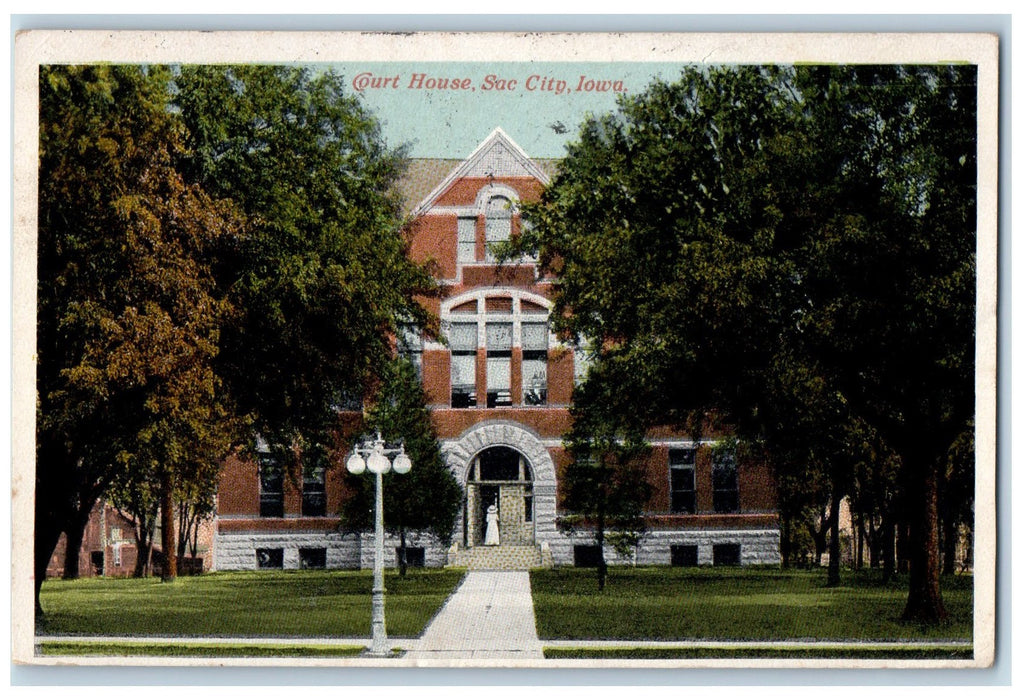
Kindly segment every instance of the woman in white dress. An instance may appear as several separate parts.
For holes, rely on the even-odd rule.
[[[487,510],[486,523],[486,529],[484,545],[495,546],[499,545],[499,519],[498,510],[496,504],[491,504]]]

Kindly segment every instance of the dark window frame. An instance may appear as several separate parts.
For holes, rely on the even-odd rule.
[[[698,545],[694,544],[670,544],[671,566],[678,567],[695,567],[699,565],[698,558]]]
[[[258,548],[255,550],[257,569],[283,569],[283,553],[284,551],[282,547],[271,547],[269,548]]]
[[[301,514],[305,517],[324,517],[326,513],[326,483],[327,457],[322,447],[317,447],[310,451],[308,455],[303,455],[303,470]]]
[[[668,455],[670,500],[670,513],[675,514],[693,514],[697,513],[696,464],[696,448],[671,448]]]
[[[304,547],[299,549],[299,569],[326,569],[327,547]]]
[[[478,339],[470,349],[461,349],[451,348],[451,408],[475,408],[478,403],[477,397],[476,376],[478,349]],[[470,357],[472,366],[471,381],[456,385],[454,384],[453,369],[455,357]],[[459,322],[453,325],[473,326],[476,330],[476,338],[478,338],[478,322]]]
[[[257,456],[259,467],[259,492],[260,496],[259,511],[260,517],[284,517],[284,474],[281,460],[270,452],[258,452]]]
[[[732,452],[716,452],[713,456],[711,474],[713,490],[713,509],[715,513],[727,514],[740,512],[739,476],[737,459]]]
[[[718,543],[713,545],[713,566],[741,566],[741,543]]]

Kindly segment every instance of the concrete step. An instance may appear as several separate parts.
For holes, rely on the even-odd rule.
[[[478,546],[466,549],[454,544],[449,552],[448,565],[454,567],[462,567],[471,570],[526,570],[533,568],[553,565],[548,552],[538,545],[518,545]]]

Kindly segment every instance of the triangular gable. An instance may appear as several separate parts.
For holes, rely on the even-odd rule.
[[[545,185],[551,180],[501,128],[497,127],[487,138],[438,185],[429,194],[413,211],[413,217],[421,215],[433,206],[438,199],[457,181],[464,178],[485,177],[533,177]]]

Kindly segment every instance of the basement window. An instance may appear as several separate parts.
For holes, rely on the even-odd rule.
[[[740,544],[736,543],[726,543],[724,544],[717,544],[713,545],[713,562],[714,566],[741,566]]]
[[[299,565],[301,569],[324,569],[326,566],[326,548],[299,548]]]
[[[283,569],[283,548],[261,548],[256,550],[257,567],[261,569]]]

